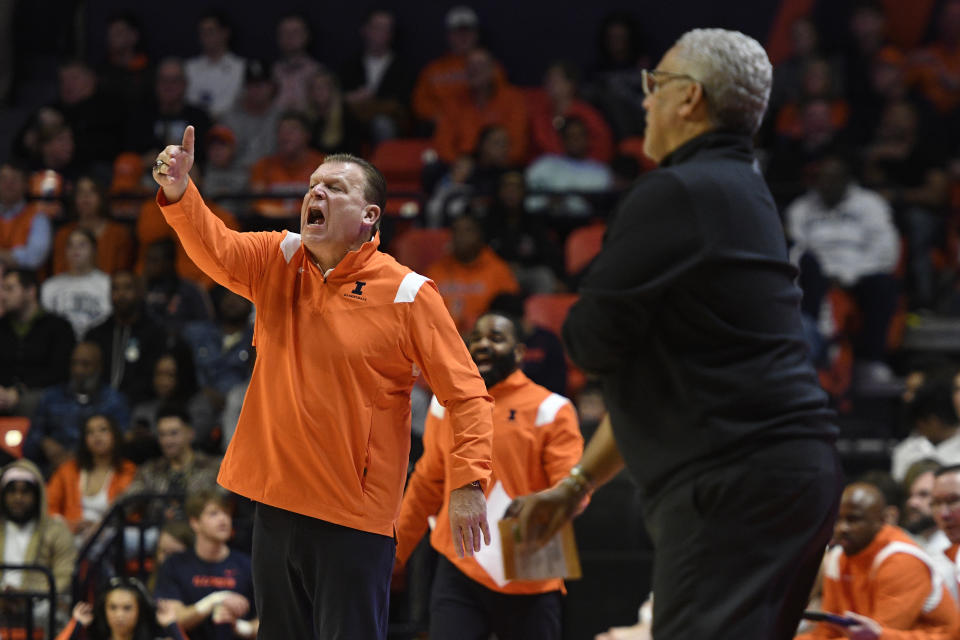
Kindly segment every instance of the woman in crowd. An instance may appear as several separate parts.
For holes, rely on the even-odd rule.
[[[41,303],[44,308],[67,319],[71,324],[78,339],[82,339],[87,330],[105,320],[111,313],[111,288],[110,277],[96,267],[97,241],[93,233],[85,228],[78,227],[68,234],[66,249],[68,270],[45,281],[41,288]]]
[[[171,603],[161,602],[154,606],[143,585],[136,578],[112,578],[94,606],[82,601],[74,607],[71,621],[59,635],[56,640],[153,640],[160,639],[184,640],[184,636],[176,622],[176,613]]]
[[[94,262],[99,270],[109,275],[120,269],[129,269],[133,262],[133,244],[131,232],[124,224],[111,220],[106,194],[102,186],[89,176],[83,176],[77,179],[72,200],[72,209],[75,219],[61,227],[55,236],[53,252],[53,271],[56,275],[69,269],[67,258],[67,243],[70,235],[76,228],[82,228],[91,232],[96,239],[97,250]]]

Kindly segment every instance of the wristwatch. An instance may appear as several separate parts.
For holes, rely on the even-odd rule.
[[[574,488],[578,494],[583,495],[591,493],[595,489],[595,484],[582,468],[579,464],[572,467],[567,478],[566,478]]]
[[[473,487],[477,489],[482,491],[483,489],[481,482],[479,480],[476,480],[464,486]]]

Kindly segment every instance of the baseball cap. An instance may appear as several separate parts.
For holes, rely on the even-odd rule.
[[[461,5],[451,8],[446,15],[446,26],[449,29],[464,28],[477,28],[479,23],[477,15],[471,7]]]
[[[249,83],[251,82],[266,81],[270,80],[270,75],[266,64],[259,60],[253,59],[247,61],[245,73],[245,82]]]

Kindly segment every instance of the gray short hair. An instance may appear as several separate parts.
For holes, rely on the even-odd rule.
[[[729,129],[752,135],[758,130],[768,103],[772,82],[772,66],[764,49],[756,40],[740,32],[716,28],[688,30],[674,45],[677,55],[690,64],[690,68],[686,70],[703,85],[711,118],[718,127]]]

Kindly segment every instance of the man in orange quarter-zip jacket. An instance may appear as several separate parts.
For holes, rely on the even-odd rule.
[[[347,155],[329,155],[313,173],[301,206],[301,233],[239,233],[228,229],[206,206],[187,174],[194,160],[194,129],[187,126],[181,146],[169,146],[159,154],[154,169],[160,207],[192,260],[215,281],[254,302],[257,312],[253,341],[259,352],[236,431],[217,477],[222,486],[257,502],[253,543],[253,568],[257,610],[261,613],[261,638],[386,638],[390,577],[395,555],[394,524],[399,512],[409,450],[410,391],[420,371],[450,414],[455,445],[450,453],[449,525],[458,550],[471,555],[490,539],[483,488],[491,473],[492,401],[433,283],[377,250],[379,221],[387,189],[382,174],[365,160]]]
[[[566,476],[582,455],[583,443],[575,410],[569,400],[529,380],[520,369],[524,352],[515,320],[495,312],[482,315],[467,338],[468,348],[494,400],[493,473],[487,490],[491,523],[501,518],[513,497],[548,488]],[[492,631],[501,640],[536,638],[540,640],[558,640],[561,636],[561,580],[511,581],[504,578],[503,561],[498,541],[471,557],[460,557],[448,528],[438,524],[431,535],[431,545],[441,554],[430,597],[430,639],[435,640],[486,640]],[[404,564],[428,527],[428,517],[435,515],[441,524],[448,517],[444,497],[456,483],[448,454],[456,447],[449,412],[434,398],[425,424],[424,451],[407,485],[397,526],[398,564]]]

